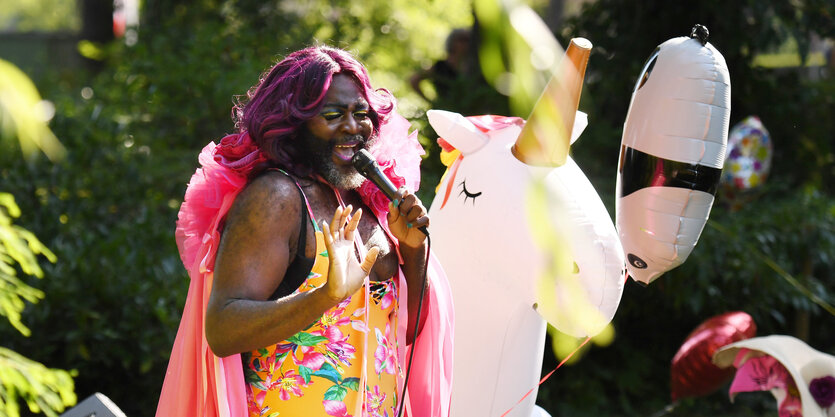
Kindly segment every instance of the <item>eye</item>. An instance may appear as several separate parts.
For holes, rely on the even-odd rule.
[[[333,110],[325,110],[320,113],[323,118],[327,120],[333,120],[338,118],[342,116],[342,112],[341,111]]]
[[[353,113],[355,118],[360,119],[364,119],[368,117],[368,111],[366,110],[358,110],[360,111],[356,111]]]
[[[461,193],[460,191],[459,196],[463,194],[464,196],[464,202],[466,203],[467,199],[471,198],[473,201],[473,206],[475,203],[475,199],[483,194],[482,193],[482,192],[473,193],[468,190],[466,186],[466,182],[465,180],[460,183],[460,187],[462,188]]]

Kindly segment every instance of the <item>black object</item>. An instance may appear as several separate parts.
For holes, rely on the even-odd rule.
[[[697,38],[704,47],[707,42],[709,35],[709,30],[705,26],[700,24],[695,24],[691,30],[690,38]]]
[[[682,188],[706,192],[715,196],[718,186],[722,170],[718,168],[666,159],[645,153],[633,148],[624,146],[622,150],[620,197],[625,197],[643,188],[655,186],[673,187]]]
[[[390,200],[395,200],[400,198],[400,194],[398,193],[397,189],[387,176],[383,174],[377,162],[367,150],[361,149],[353,155],[351,162],[355,169],[363,176],[369,180],[379,188],[386,196]],[[417,228],[427,236],[429,236],[426,226],[421,226]]]

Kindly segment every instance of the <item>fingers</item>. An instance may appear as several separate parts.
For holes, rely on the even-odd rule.
[[[353,209],[351,205],[344,207],[337,207],[334,213],[333,220],[332,218],[331,226],[335,228],[335,230],[341,229],[343,227],[350,216],[352,209]]]
[[[388,219],[390,223],[396,222],[400,218],[412,227],[429,226],[429,220],[426,209],[416,195],[403,188],[399,190],[402,196],[397,205],[390,203]]]
[[[348,216],[348,223],[345,229],[344,236],[346,240],[354,240],[354,234],[359,224],[360,220],[362,216],[362,210],[360,207],[353,216]]]
[[[331,233],[330,228],[327,222],[323,220],[322,225],[323,235],[327,252],[329,253],[333,253],[333,236]]]
[[[332,220],[330,224],[338,230],[341,226],[340,220],[342,216],[343,212],[343,208],[338,206],[334,212],[334,214]]]
[[[380,249],[375,246],[369,250],[360,266],[360,268],[364,271],[366,275],[370,273],[375,263],[379,253]]]

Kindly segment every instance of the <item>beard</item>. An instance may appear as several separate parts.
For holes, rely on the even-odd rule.
[[[366,139],[361,135],[349,135],[337,140],[324,140],[314,135],[304,126],[299,137],[302,149],[314,171],[327,181],[331,185],[337,189],[344,190],[353,190],[359,188],[366,179],[351,164],[341,165],[336,164],[333,159],[333,153],[336,145],[352,141],[358,141],[357,151],[361,149],[367,149],[374,139]]]

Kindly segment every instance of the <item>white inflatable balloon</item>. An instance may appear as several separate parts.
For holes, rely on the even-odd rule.
[[[516,159],[511,150],[521,131],[522,119],[497,118],[499,127],[484,132],[460,114],[430,109],[428,113],[429,122],[441,138],[461,152],[460,159],[451,166],[441,183],[429,210],[432,221],[432,245],[449,278],[456,310],[454,374],[451,414],[458,417],[497,416],[512,408],[511,416],[540,415],[534,410],[535,392],[514,408],[527,391],[538,387],[545,341],[546,320],[560,330],[578,337],[596,334],[610,322],[619,304],[624,284],[623,252],[612,220],[591,184],[570,157],[565,164],[557,168],[529,166]],[[527,193],[532,185],[541,182],[552,206],[544,208],[554,217],[562,219],[566,230],[540,230],[536,233],[553,233],[568,237],[569,250],[577,269],[566,279],[581,288],[580,294],[571,291],[558,280],[543,295],[541,279],[553,254],[538,245],[530,227],[548,228],[552,225],[530,225]],[[579,311],[554,311],[583,301],[590,307],[588,315]],[[585,117],[576,117],[574,138],[582,129]],[[542,308],[546,298],[559,301],[547,311]]]
[[[662,43],[646,63],[633,93],[624,127],[617,179],[616,224],[626,256],[629,275],[636,281],[647,284],[685,261],[695,246],[709,215],[722,170],[728,138],[730,110],[730,79],[724,57],[707,41],[707,30],[697,24],[690,37],[675,38]]]

